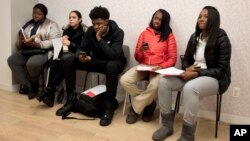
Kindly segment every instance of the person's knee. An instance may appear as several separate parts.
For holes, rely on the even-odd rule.
[[[22,64],[19,58],[18,58],[14,55],[12,55],[8,57],[7,62],[10,67],[18,65],[21,65]]]
[[[123,68],[121,63],[114,61],[109,61],[111,62],[107,63],[105,70],[106,70],[106,74],[109,75],[117,75],[122,72]]]
[[[127,78],[126,75],[122,75],[119,81],[120,81],[120,83],[123,87],[127,85],[129,83]]]
[[[195,91],[195,89],[193,85],[189,83],[186,83],[183,88],[183,92],[187,92],[188,93]]]
[[[14,64],[14,60],[12,56],[10,56],[9,58],[8,56],[7,62],[10,67]]]
[[[73,56],[68,56],[64,58],[64,66],[67,67],[73,67],[74,65],[77,61],[78,60],[74,57],[76,56],[71,55]]]
[[[39,69],[40,70],[43,64],[41,63],[39,63],[35,61],[28,61],[26,64],[27,69],[30,70],[35,70]]]
[[[158,83],[149,83],[147,87],[152,90],[155,91],[157,91],[158,87]]]
[[[173,82],[168,78],[163,77],[159,79],[158,84],[157,82],[158,87],[163,87],[165,89],[171,89],[171,86]]]
[[[61,56],[61,59],[64,60],[68,60],[75,61],[73,60],[78,59],[78,57],[75,57],[77,56],[73,53],[67,53],[69,54],[65,54]]]
[[[122,75],[119,80],[120,84],[123,86],[125,84],[126,80],[124,77],[124,75]]]
[[[198,95],[199,92],[196,90],[195,86],[191,85],[188,83],[187,82],[185,86],[184,84],[183,91],[183,99],[186,99],[184,100],[185,102],[183,103],[193,103],[193,99],[194,101]]]
[[[26,59],[21,55],[19,54],[21,53],[17,52],[8,57],[7,62],[10,68],[14,67],[15,66],[22,66],[26,63]]]

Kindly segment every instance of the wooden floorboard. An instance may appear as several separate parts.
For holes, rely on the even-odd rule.
[[[110,126],[104,127],[99,126],[99,119],[93,120],[63,120],[59,117],[55,115],[55,111],[63,105],[61,104],[57,104],[52,108],[47,107],[41,103],[39,103],[36,99],[30,100],[26,96],[11,92],[0,90],[0,113],[1,111],[0,120],[0,141],[150,141],[152,134],[159,126],[159,110],[155,110],[154,119],[152,122],[146,123],[141,120],[131,125],[125,123],[126,116],[122,116],[122,102],[120,105],[114,116],[113,122]],[[215,121],[204,119],[203,118],[198,120],[198,124],[196,132],[196,141],[229,141],[229,124],[220,122],[219,127],[218,139],[214,138]],[[182,118],[183,114],[178,114],[175,118],[174,130],[174,134],[166,140],[170,141],[176,141],[181,134]],[[79,114],[73,114],[71,115],[80,118],[84,118],[84,116]]]

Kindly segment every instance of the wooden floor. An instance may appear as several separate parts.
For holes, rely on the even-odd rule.
[[[29,100],[26,96],[15,93],[0,90],[0,137],[0,141],[150,141],[152,134],[159,126],[159,110],[155,111],[154,119],[152,122],[146,123],[140,120],[136,123],[131,125],[125,123],[126,116],[122,116],[122,102],[120,105],[118,110],[117,110],[111,125],[107,127],[103,127],[99,126],[99,119],[93,120],[63,120],[55,115],[55,111],[62,105],[57,103],[53,108],[49,108],[35,100]],[[214,137],[214,128],[215,122],[210,120],[203,119],[199,119],[196,134],[196,141],[229,141],[229,125],[225,123],[219,123],[219,132],[217,140]],[[175,119],[174,134],[166,140],[172,141],[176,141],[179,136],[180,136],[182,123],[182,114],[178,114]],[[81,118],[85,117],[78,114],[72,114],[72,115]]]

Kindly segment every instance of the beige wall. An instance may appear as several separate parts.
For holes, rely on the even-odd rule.
[[[250,1],[241,0],[237,1],[231,0],[206,0],[202,1],[178,0],[173,1],[159,0],[157,2],[152,0],[139,0],[135,1],[131,0],[121,1],[107,0],[103,1],[95,0],[90,1],[78,0],[71,1],[65,0],[38,0],[48,6],[49,13],[48,17],[56,21],[61,26],[67,23],[68,15],[69,11],[76,9],[82,12],[84,22],[90,26],[91,22],[88,17],[89,11],[95,6],[102,5],[108,8],[111,13],[111,18],[117,21],[121,28],[123,28],[125,32],[125,37],[124,44],[131,46],[131,52],[133,52],[139,34],[148,24],[153,13],[156,9],[163,8],[167,10],[171,15],[172,19],[171,23],[173,31],[176,37],[179,53],[180,55],[184,52],[188,39],[191,33],[194,32],[195,23],[199,13],[203,6],[208,5],[212,5],[217,7],[221,14],[221,27],[225,29],[230,37],[233,49],[232,52],[232,59],[231,63],[232,67],[232,82],[230,87],[223,97],[222,110],[222,120],[234,123],[250,123],[250,113],[250,96],[248,91],[250,75],[248,72],[249,70],[249,62],[247,59],[250,57],[248,53],[250,52],[249,39],[250,29],[248,28],[250,24],[250,12],[248,8],[250,5]],[[1,15],[0,16],[1,21],[0,24],[1,32],[0,37],[2,45],[0,55],[0,66],[1,70],[0,77],[0,89],[12,90],[12,75],[6,62],[7,58],[11,54],[15,37],[18,30],[16,23],[18,21],[23,22],[30,18],[32,8],[36,0],[10,0],[2,0],[2,4],[0,6]],[[214,118],[215,104],[215,97],[209,97],[201,100],[202,106],[201,116],[209,116]],[[233,97],[232,91],[234,87],[240,88],[240,93],[239,97]],[[131,63],[135,65],[137,63],[131,58]]]
[[[9,26],[11,23],[10,16],[11,18],[11,5],[9,0],[3,0],[0,6],[0,10],[2,14],[0,14],[0,18],[1,20],[0,24],[1,34],[0,33],[1,46],[0,69],[1,67],[0,80],[0,88],[3,89],[9,89],[12,87],[11,82],[12,84],[11,73],[7,65],[6,58],[7,60],[7,58],[11,52],[11,26]]]
[[[233,49],[232,50],[232,59],[231,63],[232,67],[232,82],[230,88],[223,96],[222,111],[222,120],[225,119],[226,121],[239,123],[250,122],[250,111],[248,110],[250,107],[250,97],[248,88],[249,86],[250,74],[247,72],[250,71],[248,58],[250,58],[249,54],[250,50],[249,41],[250,29],[248,28],[250,24],[250,10],[249,12],[250,1],[241,0],[237,1],[233,0],[205,0],[201,1],[193,0],[157,0],[159,1],[151,0],[128,0],[124,1],[104,0],[106,1],[94,0],[90,1],[78,0],[71,1],[65,0],[38,0],[48,6],[49,10],[49,16],[61,26],[67,23],[68,15],[69,11],[75,9],[81,11],[83,16],[83,21],[90,26],[91,22],[88,16],[90,10],[95,6],[101,5],[106,7],[110,10],[111,18],[117,21],[121,28],[123,28],[125,32],[125,39],[124,43],[131,47],[131,52],[133,52],[139,34],[148,24],[154,11],[160,8],[166,9],[170,14],[172,19],[171,23],[173,31],[176,37],[178,46],[178,53],[183,54],[188,40],[190,36],[194,31],[196,20],[201,9],[206,5],[211,5],[217,7],[221,15],[221,27],[225,29],[230,37]],[[209,97],[201,100],[203,104],[202,108],[204,112],[215,111],[215,97]],[[232,91],[234,87],[240,88],[240,93],[239,97],[233,97]],[[132,64],[136,63],[132,58]],[[214,114],[209,115],[214,118]],[[203,111],[203,116],[205,115]]]
[[[0,24],[1,32],[0,36],[1,42],[1,49],[0,56],[1,54],[0,61],[0,66],[1,70],[0,77],[0,89],[11,90],[11,91],[15,89],[14,85],[12,85],[16,83],[15,82],[12,78],[12,74],[9,68],[7,63],[7,59],[11,54],[11,52],[15,51],[15,46],[14,46],[16,38],[17,33],[19,29],[17,22],[19,22],[22,24],[26,21],[31,18],[32,11],[33,5],[39,1],[35,0],[21,0],[23,1],[15,0],[3,0],[0,2],[2,2],[0,6],[0,10],[2,14],[0,16],[1,21]]]

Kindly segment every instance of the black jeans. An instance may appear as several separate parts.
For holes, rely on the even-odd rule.
[[[70,59],[70,58],[75,56],[75,53],[70,53],[72,52],[65,54],[61,54],[60,56],[60,60],[53,60],[53,61],[50,67],[50,72],[49,76],[48,87],[49,87],[54,91],[55,91],[57,86],[63,81],[65,75],[64,74],[64,69],[63,67],[64,63],[68,60],[66,59]]]
[[[114,102],[117,102],[115,98],[116,97],[116,93],[118,82],[118,76],[123,70],[126,62],[125,61],[115,60],[95,60],[95,63],[91,62],[85,63],[79,62],[78,58],[74,57],[70,57],[72,58],[68,58],[64,65],[64,70],[66,85],[67,94],[69,94],[74,93],[75,89],[76,74],[76,70],[82,70],[91,72],[95,72],[102,73],[106,75],[106,81],[107,93],[105,99],[106,97],[106,108],[112,108]]]

